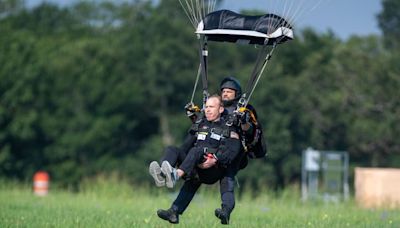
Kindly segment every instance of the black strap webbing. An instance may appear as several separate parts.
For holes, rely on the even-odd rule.
[[[202,78],[203,96],[203,109],[207,100],[209,95],[208,90],[208,76],[207,61],[208,53],[206,37],[201,35],[200,40],[199,52],[200,58],[201,74]]]

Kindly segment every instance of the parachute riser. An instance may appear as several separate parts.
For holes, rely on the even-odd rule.
[[[251,77],[248,83],[246,90],[242,95],[238,102],[237,107],[235,111],[239,112],[240,109],[245,108],[248,104],[251,97],[265,69],[265,68],[269,61],[272,57],[274,51],[279,41],[275,41],[272,46],[271,50],[267,53],[266,52],[267,44],[263,45],[262,49],[261,49],[257,58],[257,61],[252,73]],[[260,65],[261,61],[262,63],[261,68]],[[266,40],[266,43],[268,43],[268,40]],[[247,93],[249,93],[248,97]]]
[[[207,41],[206,36],[202,35],[200,37],[199,35],[199,40],[200,44],[199,47],[200,65],[201,69],[200,70],[202,79],[203,95],[203,111],[205,107],[205,105],[209,95],[208,90],[208,64],[207,66],[208,60],[208,52]]]
[[[199,64],[198,70],[197,72],[196,79],[193,89],[191,98],[190,103],[190,104],[194,104],[193,100],[194,100],[195,93],[197,89],[198,82],[200,77],[201,71],[201,64]]]

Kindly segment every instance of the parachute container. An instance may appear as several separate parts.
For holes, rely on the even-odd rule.
[[[246,16],[227,10],[220,10],[207,14],[204,18],[198,25],[196,32],[198,34],[205,35],[208,41],[213,41],[228,42],[241,43],[265,45],[280,44],[292,39],[293,39],[293,33],[292,26],[283,18],[274,14],[267,14],[259,16]]]

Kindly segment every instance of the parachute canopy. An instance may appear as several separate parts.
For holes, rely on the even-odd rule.
[[[267,14],[259,16],[246,16],[227,10],[219,10],[206,15],[197,27],[196,33],[207,36],[207,40],[216,41],[254,44],[267,45],[271,45],[274,43],[282,43],[293,38],[293,32],[292,27],[286,20],[279,16],[274,14]]]

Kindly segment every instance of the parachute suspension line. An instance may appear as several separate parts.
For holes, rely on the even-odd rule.
[[[193,104],[194,104],[193,102],[195,94],[195,92],[197,88],[198,82],[200,77],[201,71],[201,62],[199,65],[197,74],[195,83],[193,89],[191,98],[190,103]]]
[[[209,13],[213,12],[215,10],[217,2],[217,0],[196,0],[198,6],[201,6],[197,8],[199,8],[201,13],[197,14],[199,15],[203,16],[199,18],[201,20]]]
[[[187,1],[185,1],[186,5],[181,1],[183,0],[179,0],[180,3],[186,15],[193,26],[194,27],[198,26],[197,25],[197,24],[193,15],[194,15],[193,10],[192,12],[193,8],[194,7],[191,7]]]
[[[190,22],[195,29],[196,29],[198,25],[204,18],[208,14],[214,11],[218,0],[179,0],[179,2]],[[201,75],[202,79],[203,91],[203,108],[205,107],[205,103],[209,96],[208,89],[207,61],[208,54],[206,37],[198,35],[197,37],[200,41],[199,51],[200,61],[199,68],[197,74],[196,82],[192,94],[191,103],[193,103],[194,95],[196,90],[200,75]]]
[[[271,13],[275,15],[279,15],[277,11],[278,7],[277,5],[279,4],[279,1],[273,1],[270,3],[276,3],[270,8],[272,8],[272,12]],[[277,28],[279,21],[280,20],[270,20],[269,25],[268,23],[269,28]]]
[[[197,26],[200,22],[208,13],[213,12],[216,6],[216,4],[217,0],[179,0],[179,2],[183,9],[186,15],[195,29]]]
[[[202,1],[196,0],[194,4],[195,6],[195,8],[193,8],[197,11],[194,13],[195,19],[195,21],[198,22],[202,20],[203,16],[204,5]]]
[[[295,5],[293,1],[289,4],[289,2],[287,1],[284,6],[283,11],[283,18],[287,19],[290,24],[294,23],[295,19],[296,18],[298,14],[301,9],[301,7],[299,7],[295,8]],[[307,0],[302,0],[300,4],[302,4],[302,3]],[[292,15],[292,16],[289,15],[293,14]]]
[[[207,14],[214,11],[216,7],[217,1],[215,0],[208,3],[208,5]],[[205,13],[204,17],[206,15]]]
[[[267,35],[270,35],[278,30],[282,33],[282,36],[292,36],[288,33],[292,32],[292,27],[287,19],[288,14],[293,6],[293,1],[271,1],[270,2],[272,6],[271,9],[268,13],[271,18],[266,25],[267,27]],[[286,15],[282,15],[281,16],[282,12],[279,13],[277,9],[281,7],[283,7],[283,13]],[[287,4],[291,2],[292,4],[289,5]]]
[[[317,8],[318,8],[320,4],[324,1],[329,1],[327,0],[295,0],[297,1],[291,0],[293,1],[283,1],[285,2],[282,13],[282,17],[286,19],[293,26],[295,22],[306,14],[307,14],[313,11]]]
[[[300,15],[296,15],[298,16],[303,16],[303,14],[308,14],[315,10],[315,9],[319,7],[319,5],[325,0],[318,0],[318,2],[314,4],[315,5],[309,7],[308,11],[306,13],[306,9],[305,7]],[[296,20],[299,18],[293,18]]]
[[[288,19],[291,24],[292,24],[300,17],[305,13],[306,8],[300,7],[295,8],[293,4],[292,3],[288,9],[289,10],[284,11],[284,17]],[[310,1],[308,0],[301,0],[299,6],[301,5],[305,5],[306,1]],[[291,14],[291,16],[288,15]],[[293,10],[294,7],[295,9]]]
[[[285,28],[289,26],[292,30],[292,26],[296,24],[294,23],[304,16],[309,14],[325,2],[331,1],[333,0],[274,0],[266,1],[266,9],[269,14],[277,15],[282,17],[286,21],[278,20],[270,20],[268,26],[268,31],[272,31],[269,29],[277,29],[281,27]],[[284,34],[292,31],[286,29],[282,29],[283,35]]]
[[[270,29],[274,29],[278,28],[276,27],[279,23],[279,20],[270,20],[267,25],[268,27],[268,33],[271,33],[275,31],[270,31]],[[270,6],[272,7],[267,7],[271,9],[269,13],[268,11],[269,14],[278,15],[276,11],[277,7],[278,9],[277,5],[279,4],[278,1],[267,1],[274,5]]]

